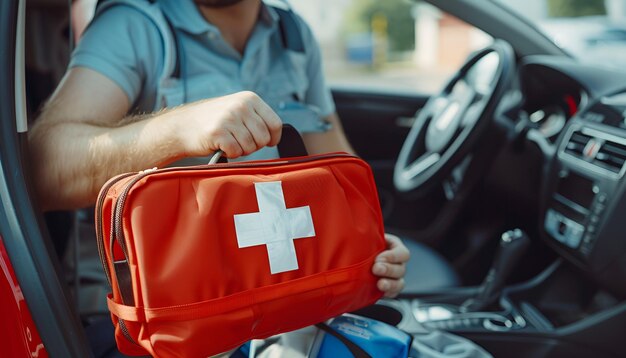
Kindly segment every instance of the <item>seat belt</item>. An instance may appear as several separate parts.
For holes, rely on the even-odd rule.
[[[296,16],[291,8],[283,9],[275,6],[271,6],[277,13],[279,17],[279,22],[278,24],[283,48],[296,52],[305,53],[305,47],[300,28],[297,22]]]

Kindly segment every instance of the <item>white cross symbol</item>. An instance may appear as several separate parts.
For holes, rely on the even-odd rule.
[[[269,182],[254,183],[259,208],[260,212],[234,215],[234,219],[238,246],[242,248],[261,245],[267,245],[268,254],[271,274],[279,273],[298,269],[298,263],[293,239],[312,237],[316,235],[309,206],[286,209],[282,187],[281,181]]]

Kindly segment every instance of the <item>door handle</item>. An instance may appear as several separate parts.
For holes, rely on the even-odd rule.
[[[406,128],[412,128],[419,113],[419,111],[413,116],[400,116],[396,118],[395,123],[397,127]]]

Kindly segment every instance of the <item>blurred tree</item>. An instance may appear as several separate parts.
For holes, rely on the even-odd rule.
[[[382,15],[386,17],[387,23],[387,38],[390,51],[405,51],[414,49],[414,20],[411,14],[411,8],[414,3],[406,0],[354,0],[350,8],[347,12],[348,16],[346,20],[346,29],[348,33],[353,33],[372,32],[372,27],[373,19]]]
[[[551,17],[574,17],[596,15],[605,15],[606,13],[605,0],[547,0],[548,10],[548,15]]]

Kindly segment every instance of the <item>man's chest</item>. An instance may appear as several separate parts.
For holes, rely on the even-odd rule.
[[[271,106],[277,108],[282,103],[303,98],[309,83],[306,73],[306,54],[287,50],[273,45],[269,37],[265,43],[249,46],[241,57],[228,51],[233,50],[218,42],[214,43],[196,40],[186,40],[182,47],[184,52],[179,58],[181,69],[179,78],[172,78],[166,82],[161,92],[166,106],[170,107],[203,99],[218,97],[246,90],[255,92]]]

